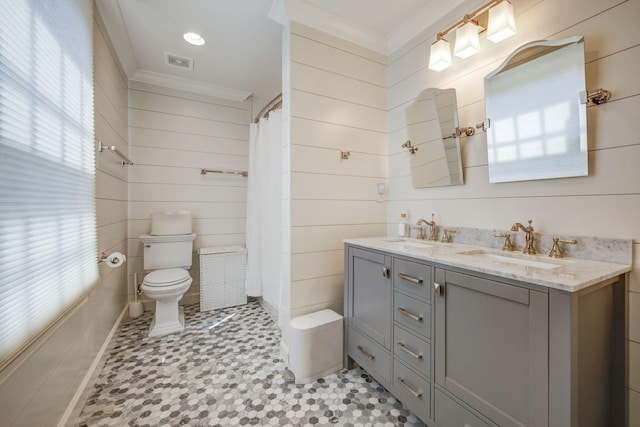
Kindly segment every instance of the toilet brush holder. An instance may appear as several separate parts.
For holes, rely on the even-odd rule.
[[[137,273],[134,273],[134,301],[129,303],[128,311],[129,317],[133,318],[138,317],[144,313],[144,308],[142,302],[138,300],[138,294],[141,292],[140,289],[137,278]]]

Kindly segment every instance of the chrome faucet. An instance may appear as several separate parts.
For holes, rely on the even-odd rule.
[[[422,239],[423,241],[425,238],[423,234],[422,236],[421,230],[421,224],[425,224],[430,226],[430,234],[428,240],[431,241],[437,241],[436,230],[436,224],[434,218],[435,213],[434,215],[432,212],[432,220],[428,221],[422,218],[417,221],[417,226],[419,226],[420,227],[420,231],[418,237],[418,239]]]
[[[525,247],[522,253],[529,254],[536,254],[534,246],[534,230],[531,224],[533,220],[528,220],[528,227],[523,226],[520,222],[516,223],[511,227],[511,231],[515,231],[522,230],[525,234],[525,241],[526,239]]]

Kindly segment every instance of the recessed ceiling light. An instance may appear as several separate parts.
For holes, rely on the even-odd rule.
[[[189,43],[195,45],[200,46],[205,44],[205,39],[200,36],[199,34],[191,32],[188,32],[183,35],[183,38]]]

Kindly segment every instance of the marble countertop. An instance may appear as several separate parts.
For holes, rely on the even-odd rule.
[[[572,258],[550,258],[547,254],[527,255],[518,251],[508,252],[482,246],[457,243],[444,243],[405,238],[382,237],[343,239],[344,243],[410,257],[450,266],[466,269],[570,292],[575,292],[632,270],[631,265]]]

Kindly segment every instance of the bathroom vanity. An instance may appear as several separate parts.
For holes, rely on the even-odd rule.
[[[542,255],[525,255],[477,246],[380,237],[345,240],[345,365],[351,367],[355,361],[430,426],[450,427],[529,426],[577,427],[624,426],[626,409],[625,397],[626,359],[625,342],[626,312],[625,291],[630,265],[567,258],[555,259]]]

